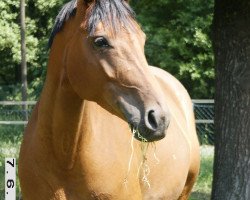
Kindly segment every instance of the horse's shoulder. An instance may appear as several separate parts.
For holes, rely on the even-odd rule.
[[[150,68],[152,72],[158,81],[160,85],[161,86],[169,90],[169,94],[176,96],[177,99],[182,102],[189,105],[190,107],[191,99],[187,91],[180,81],[168,72],[159,68],[151,66],[150,67]]]
[[[195,128],[195,122],[193,109],[193,105],[190,97],[187,91],[180,81],[177,80],[174,76],[167,72],[159,68],[155,67],[150,67],[152,72],[158,81],[159,84],[163,91],[163,93],[168,97],[165,99],[172,99],[177,108],[176,109],[180,110],[184,117],[187,133],[186,133],[189,139],[187,140],[195,141],[197,138]]]

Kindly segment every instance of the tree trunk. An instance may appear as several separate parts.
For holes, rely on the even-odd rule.
[[[216,134],[215,151],[214,174],[212,197],[213,200],[250,200],[250,0],[244,0],[239,1],[235,0],[215,0],[214,33],[214,45],[216,72],[216,86],[215,109],[215,126]]]
[[[20,4],[21,22],[21,72],[22,90],[22,101],[27,101],[27,71],[26,54],[26,44],[25,31],[26,27],[25,22],[25,0],[20,0]],[[24,104],[23,107],[24,115],[24,120],[27,120],[28,118],[27,104]]]

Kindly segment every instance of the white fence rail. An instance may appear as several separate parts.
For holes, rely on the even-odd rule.
[[[29,121],[0,121],[0,125],[26,125],[28,122]]]
[[[0,101],[0,107],[2,105],[3,106],[18,105],[35,105],[36,103],[36,101]]]
[[[192,102],[195,104],[214,104],[214,100],[212,99],[192,99]]]

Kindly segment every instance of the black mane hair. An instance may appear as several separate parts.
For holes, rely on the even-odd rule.
[[[129,27],[133,28],[133,24],[131,23],[131,19],[135,19],[135,14],[134,12],[125,0],[93,0],[93,1],[88,8],[86,14],[85,22],[84,22],[86,30],[87,30],[89,35],[93,35],[96,28],[99,22],[102,22],[105,28],[110,28],[115,33],[122,27],[120,26]],[[62,9],[57,16],[55,22],[51,35],[49,39],[49,47],[51,47],[54,39],[57,33],[61,31],[66,21],[71,17],[75,15],[77,6],[77,0],[72,0],[64,5]],[[84,4],[87,1],[82,0]]]
[[[61,31],[66,21],[71,17],[75,15],[77,6],[77,0],[71,0],[71,1],[65,4],[57,16],[50,36],[48,44],[49,48],[51,48],[54,38],[55,37],[57,33]]]

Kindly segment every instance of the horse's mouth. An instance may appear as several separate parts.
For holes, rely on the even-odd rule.
[[[150,131],[148,130],[144,127],[136,127],[131,124],[130,125],[131,131],[135,139],[136,139],[141,142],[153,142],[158,141],[162,139],[166,136],[165,131],[165,127],[164,127],[161,129],[154,131],[150,130]]]

